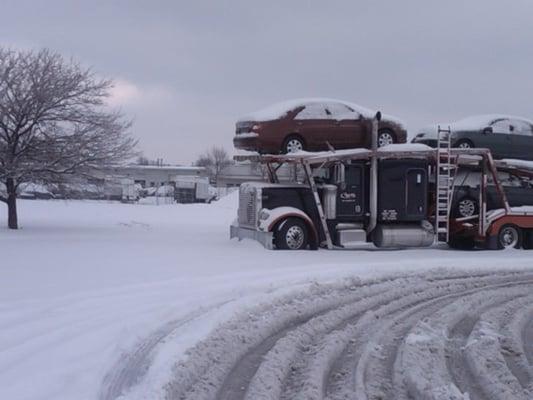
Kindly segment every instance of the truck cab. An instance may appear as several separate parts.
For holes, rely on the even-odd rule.
[[[240,189],[238,219],[231,227],[231,237],[258,239],[268,249],[315,249],[326,244],[328,236],[335,247],[348,247],[361,243],[372,242],[379,247],[395,247],[428,246],[433,243],[434,234],[432,225],[428,221],[428,161],[424,159],[379,160],[377,177],[377,212],[373,221],[371,210],[371,163],[367,156],[360,159],[343,159],[321,164],[311,170],[313,183],[244,183]],[[372,235],[368,230],[374,224]],[[316,190],[318,200],[313,191],[313,184]]]

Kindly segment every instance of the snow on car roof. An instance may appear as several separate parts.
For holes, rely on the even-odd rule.
[[[451,124],[452,130],[465,130],[480,129],[485,127],[489,125],[497,120],[508,119],[518,120],[526,122],[533,125],[533,122],[522,117],[509,115],[499,114],[486,114],[484,115],[476,115],[464,118],[457,121]]]
[[[453,122],[449,122],[430,125],[420,130],[420,133],[424,133],[428,136],[437,136],[437,128],[440,124],[441,129],[447,129],[448,125],[452,131],[461,131],[478,130],[488,126],[496,120],[507,119],[519,120],[533,125],[533,121],[527,119],[523,117],[503,114],[485,114],[481,115],[475,115],[463,118]]]
[[[373,118],[377,112],[375,111],[357,104],[337,99],[327,98],[302,98],[298,99],[293,99],[279,102],[239,118],[237,122],[254,121],[266,121],[278,119],[284,116],[289,112],[296,108],[312,104],[342,104],[350,108],[361,115],[366,118]],[[403,122],[398,118],[388,115],[383,114],[383,118],[397,123],[403,126]]]

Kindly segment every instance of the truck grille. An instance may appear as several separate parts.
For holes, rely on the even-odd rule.
[[[239,200],[238,221],[240,226],[248,226],[256,229],[257,217],[257,191],[255,188],[245,187],[245,186],[241,188],[239,195]]]

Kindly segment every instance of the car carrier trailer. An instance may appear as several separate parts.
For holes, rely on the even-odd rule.
[[[455,248],[468,248],[478,245],[489,248],[520,247],[533,248],[533,209],[524,208],[514,209],[509,206],[505,193],[498,179],[497,168],[488,149],[461,149],[451,148],[450,130],[439,130],[439,146],[435,149],[420,145],[391,145],[384,148],[342,150],[316,153],[301,152],[282,155],[261,155],[240,157],[261,163],[268,173],[269,183],[243,183],[240,188],[238,217],[229,230],[231,238],[251,238],[259,241],[268,249],[341,248],[369,242],[382,248],[427,247],[438,241],[445,242]],[[476,166],[481,172],[478,215],[467,218],[451,219],[450,212],[456,171],[461,165]],[[487,212],[486,205],[487,182],[490,175],[501,201],[502,208]],[[280,182],[275,171],[283,164],[289,164],[299,171],[294,182]]]

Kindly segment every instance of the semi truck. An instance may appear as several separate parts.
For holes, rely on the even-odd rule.
[[[406,144],[392,145],[382,148],[341,150],[316,153],[301,152],[283,155],[266,155],[250,156],[267,167],[269,182],[244,183],[240,186],[238,216],[230,228],[230,238],[259,240],[267,249],[343,248],[370,242],[381,248],[427,247],[441,240],[455,248],[468,248],[480,246],[492,249],[514,247],[533,248],[533,208],[523,207],[514,208],[510,207],[498,178],[496,166],[488,149],[451,149],[449,131],[439,131],[439,146],[435,149],[420,145]],[[454,218],[449,213],[454,190],[454,176],[461,166],[475,167],[480,171],[479,214],[466,218]],[[304,172],[293,176],[303,176],[302,181],[280,182],[275,171],[285,163]],[[487,212],[487,181],[490,176],[501,203],[501,208]]]

